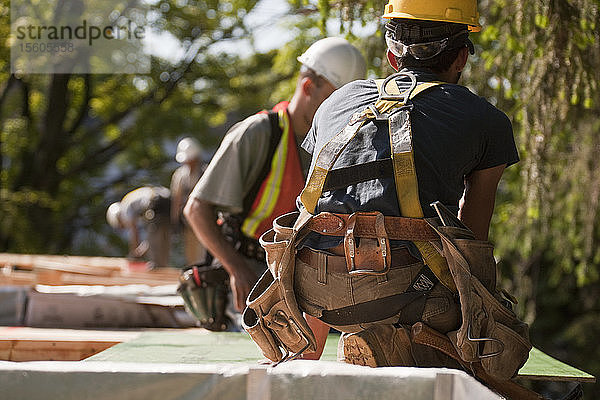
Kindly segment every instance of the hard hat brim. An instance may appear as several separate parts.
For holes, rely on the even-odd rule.
[[[477,32],[481,31],[482,27],[476,20],[471,23],[467,23],[462,20],[454,20],[443,18],[438,18],[434,16],[424,16],[420,15],[418,16],[410,14],[399,12],[394,11],[383,14],[382,18],[387,19],[403,19],[424,20],[440,22],[455,23],[465,25],[467,25],[470,32]]]

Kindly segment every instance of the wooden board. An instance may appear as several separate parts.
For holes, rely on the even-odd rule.
[[[220,333],[212,332],[202,329],[187,329],[156,332],[144,332],[137,338],[125,343],[121,343],[84,361],[112,361],[121,362],[126,361],[140,363],[162,363],[195,364],[233,363],[256,364],[260,360],[264,358],[254,343],[246,333],[226,332]]]
[[[105,350],[119,343],[134,339],[140,335],[140,331],[110,331],[88,330],[48,329],[17,327],[0,327],[0,360],[7,361],[79,361]]]
[[[107,286],[118,285],[143,284],[151,286],[157,286],[177,283],[181,271],[176,268],[163,268],[145,272],[136,262],[131,263],[126,258],[110,257],[93,257],[71,256],[39,255],[0,253],[0,285],[9,285],[32,286],[39,284],[46,285],[103,285]]]
[[[22,268],[34,268],[35,264],[52,263],[59,263],[79,266],[112,270],[119,270],[127,268],[128,262],[127,258],[115,257],[94,257],[76,256],[54,255],[36,255],[26,254],[0,253],[0,266],[18,266]]]

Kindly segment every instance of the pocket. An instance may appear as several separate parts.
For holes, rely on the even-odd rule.
[[[283,298],[279,290],[279,282],[274,280],[273,276],[271,275],[269,271],[265,271],[253,288],[247,298],[247,305],[255,311],[259,315],[266,315],[270,309]]]
[[[521,336],[527,337],[527,325],[518,319],[515,313],[501,304],[492,293],[485,288],[482,283],[473,278],[472,284],[476,292],[481,298],[483,303],[482,305],[488,314],[492,315],[493,320],[497,322],[517,330],[517,331],[525,334]]]
[[[281,300],[270,309],[267,315],[264,315],[264,323],[266,328],[277,338],[279,342],[283,344],[285,348],[289,350],[293,353],[299,353],[304,350],[305,350],[308,343],[304,336],[290,315],[289,309],[284,300]]]
[[[278,271],[278,266],[286,249],[289,244],[289,241],[277,241],[275,232],[272,228],[261,236],[259,240],[260,244],[264,249],[266,254],[266,260],[268,268],[272,275],[276,278]]]
[[[422,321],[439,332],[445,333],[455,329],[460,325],[461,316],[459,306],[453,301],[452,297],[444,296],[430,297],[426,301],[422,316]]]
[[[503,380],[508,380],[514,376],[527,360],[532,346],[527,340],[520,336],[517,332],[502,324],[495,322],[488,328],[485,336],[496,340],[486,341],[483,347],[483,352],[481,362],[484,369],[487,373],[496,378]]]
[[[490,242],[486,241],[463,239],[455,239],[453,242],[463,255],[469,264],[471,273],[473,275],[481,282],[488,291],[495,292],[496,286],[496,263],[493,254],[494,247]]]
[[[285,214],[281,215],[274,219],[273,224],[273,229],[275,233],[275,241],[289,240],[293,233],[293,227],[299,215],[299,211],[295,211]]]
[[[264,356],[272,361],[276,362],[280,361],[283,357],[281,350],[277,344],[274,337],[268,329],[267,330],[258,317],[254,310],[248,307],[244,311],[242,317],[242,326],[244,329],[251,337],[260,349]]]
[[[296,267],[294,273],[294,292],[298,300],[299,305],[302,310],[314,316],[315,311],[320,316],[320,310],[326,309],[339,308],[333,302],[333,292],[337,280],[331,274],[327,274],[327,284],[318,283],[318,270],[306,264],[298,258],[296,258]],[[337,297],[340,299],[345,299],[345,295]]]

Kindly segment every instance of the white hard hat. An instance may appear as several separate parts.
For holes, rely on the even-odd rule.
[[[366,63],[360,51],[346,40],[338,37],[330,37],[318,41],[311,45],[297,60],[303,64],[328,80],[336,89],[354,80],[365,78],[366,70]]]
[[[114,228],[117,229],[121,227],[120,217],[121,209],[121,203],[119,202],[115,202],[108,207],[106,215],[106,219],[109,225]]]
[[[200,159],[202,149],[200,145],[196,139],[190,137],[186,137],[180,141],[177,146],[177,149],[175,158],[178,163],[184,163],[196,159]]]

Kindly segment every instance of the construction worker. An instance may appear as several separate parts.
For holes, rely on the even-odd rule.
[[[340,358],[349,363],[373,366],[457,366],[456,362],[440,352],[411,342],[409,327],[420,320],[443,334],[459,328],[461,313],[453,282],[441,281],[436,270],[440,255],[429,242],[386,239],[393,230],[384,217],[433,217],[438,214],[430,205],[438,200],[456,219],[455,225],[465,224],[479,241],[487,240],[497,186],[505,168],[519,160],[510,121],[505,114],[458,82],[469,56],[475,52],[468,34],[481,30],[476,0],[389,0],[384,12],[388,60],[398,74],[379,84],[372,80],[355,81],[334,92],[319,108],[302,147],[313,155],[309,180],[300,198],[303,208],[321,217],[298,249],[295,267],[295,295],[301,310],[311,315],[307,319],[319,345],[315,353],[307,354],[304,358],[319,358],[330,326],[343,330]],[[369,222],[370,237],[354,237],[354,223],[360,219]],[[333,226],[346,226],[344,232],[333,236],[324,233]],[[488,278],[495,284],[495,263]]]
[[[314,43],[297,59],[302,64],[295,91],[291,100],[279,103],[270,111],[251,116],[233,126],[226,135],[204,174],[194,189],[184,210],[184,214],[197,236],[213,256],[220,261],[229,275],[235,309],[241,311],[245,306],[246,298],[261,272],[266,269],[264,254],[257,240],[263,232],[269,229],[275,216],[295,209],[295,199],[304,185],[305,173],[309,168],[310,157],[298,147],[310,127],[314,113],[322,102],[335,90],[356,79],[363,79],[366,72],[366,64],[360,52],[343,38],[325,38]],[[217,225],[217,211],[225,211],[222,228]]]
[[[134,190],[126,194],[121,201],[112,204],[107,208],[106,218],[109,225],[116,229],[127,229],[129,234],[129,257],[140,258],[148,255],[150,268],[169,266],[170,228],[170,190],[161,186],[145,186]],[[138,226],[143,226],[146,238],[142,241]]]
[[[176,161],[182,165],[174,171],[172,176],[170,189],[171,193],[171,224],[175,227],[182,227],[184,252],[186,265],[191,265],[204,262],[206,255],[206,250],[196,237],[193,231],[183,217],[183,209],[192,190],[202,175],[206,167],[202,160],[202,148],[196,139],[187,137],[179,141],[175,157]]]

